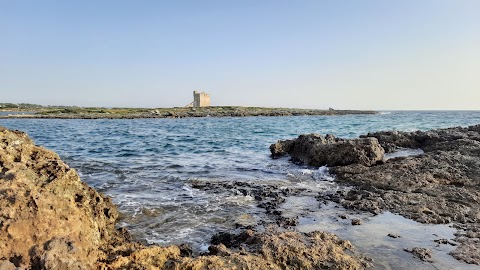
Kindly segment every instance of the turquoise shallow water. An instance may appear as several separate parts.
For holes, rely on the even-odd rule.
[[[190,187],[189,181],[193,179],[213,180],[272,181],[284,181],[303,182],[307,187],[325,178],[318,176],[322,171],[305,175],[306,168],[290,164],[287,159],[272,160],[269,156],[269,145],[279,139],[292,138],[305,133],[335,134],[340,137],[355,137],[372,131],[387,130],[402,130],[407,131],[480,124],[480,112],[426,112],[398,112],[394,111],[373,115],[219,118],[152,119],[116,120],[1,119],[0,125],[27,132],[38,144],[56,151],[68,164],[77,169],[84,181],[110,196],[119,205],[122,215],[121,225],[127,226],[137,238],[156,243],[173,243],[188,242],[201,248],[216,231],[232,227],[235,219],[242,213],[247,212],[253,215],[260,212],[252,198],[200,191]]]

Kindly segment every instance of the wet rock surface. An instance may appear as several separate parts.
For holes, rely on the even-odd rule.
[[[204,190],[210,192],[216,192],[227,193],[234,195],[251,196],[255,201],[258,207],[265,210],[265,214],[269,219],[256,222],[247,224],[246,226],[240,223],[236,224],[238,228],[249,229],[253,228],[258,225],[266,226],[270,224],[275,224],[280,227],[289,228],[298,225],[298,217],[285,217],[279,208],[280,205],[285,202],[285,199],[289,196],[301,194],[306,189],[298,188],[294,188],[282,186],[281,183],[255,182],[231,181],[203,181],[195,180],[190,183],[193,188]]]
[[[428,249],[419,247],[415,247],[410,249],[405,249],[405,251],[410,253],[415,257],[423,261],[427,261],[428,262],[432,261],[432,251]]]
[[[450,253],[456,259],[464,261],[468,263],[480,265],[480,227],[478,223],[474,224],[470,224],[465,227],[463,232],[457,233],[457,238],[455,239],[459,244],[457,248]]]
[[[402,236],[398,234],[389,233],[387,236],[393,238],[397,239],[395,238],[401,238]]]
[[[26,134],[0,127],[0,269],[206,269],[363,269],[369,265],[364,259],[352,254],[352,245],[332,234],[323,232],[301,233],[284,231],[275,226],[261,232],[250,230],[242,230],[237,234],[224,233],[213,238],[209,253],[196,257],[192,257],[192,250],[186,245],[162,247],[158,246],[148,246],[129,240],[130,236],[125,229],[114,227],[119,213],[110,200],[81,181],[76,171],[61,161],[57,154],[35,145]],[[262,206],[273,215],[284,194],[289,194],[290,190],[273,190],[270,186],[251,193],[260,201],[268,201]],[[295,218],[282,221],[288,226],[295,223]],[[246,186],[244,192],[252,192],[252,187]]]
[[[338,182],[355,188],[319,194],[319,201],[329,200],[337,202],[347,208],[367,211],[377,214],[385,210],[391,211],[420,222],[437,224],[452,223],[459,229],[466,232],[457,235],[458,248],[450,254],[456,258],[469,263],[480,264],[480,241],[479,237],[480,215],[480,125],[475,126],[450,128],[427,131],[405,132],[392,131],[371,133],[361,137],[364,139],[375,138],[386,152],[393,152],[399,149],[408,148],[421,148],[425,153],[418,156],[393,158],[381,163],[367,163],[360,161],[349,164],[337,164],[332,166],[329,171],[335,174]],[[313,143],[303,149],[305,155],[312,155]],[[292,151],[292,146],[283,145],[283,147]],[[273,146],[274,150],[281,147]],[[303,162],[309,163],[304,158]]]
[[[343,166],[353,164],[361,164],[367,166],[371,166],[383,161],[384,155],[384,150],[375,138],[343,139],[337,138],[332,135],[323,136],[318,134],[309,134],[305,135],[300,135],[297,139],[291,140],[280,141],[270,146],[272,157],[276,158],[287,154],[291,157],[293,161],[313,166]]]
[[[362,224],[363,223],[361,219],[355,218],[351,220],[351,224],[354,226],[357,226]]]

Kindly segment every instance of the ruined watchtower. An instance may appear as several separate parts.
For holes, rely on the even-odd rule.
[[[204,92],[200,92],[194,91],[193,94],[194,96],[193,107],[206,107],[210,106],[210,95]]]

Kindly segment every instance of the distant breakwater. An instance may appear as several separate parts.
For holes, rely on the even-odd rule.
[[[23,113],[17,111],[10,113],[7,110],[0,114],[0,119],[14,118],[31,119],[131,119],[154,118],[176,118],[199,117],[241,117],[264,116],[324,116],[347,115],[367,115],[376,114],[379,112],[367,110],[366,111],[356,110],[337,110],[331,109],[327,110],[305,109],[269,108],[251,107],[213,107],[191,108],[171,108],[149,109],[128,109],[116,108],[112,109],[100,108],[59,108],[45,109],[33,112],[31,111]]]

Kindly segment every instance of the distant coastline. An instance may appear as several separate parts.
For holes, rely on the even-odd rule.
[[[330,109],[326,110],[312,109],[276,108],[252,107],[230,106],[216,106],[195,108],[187,107],[161,108],[99,108],[85,107],[36,107],[31,106],[23,108],[21,107],[13,108],[0,108],[0,119],[16,118],[35,119],[130,119],[153,118],[176,118],[199,117],[237,117],[260,116],[304,116],[323,115],[325,116],[363,114],[376,114],[380,112],[369,110],[340,110]]]

